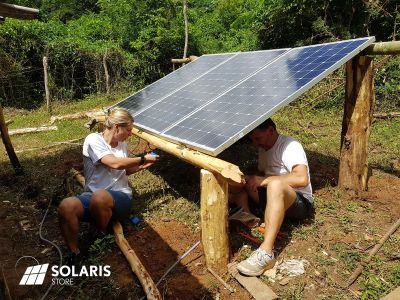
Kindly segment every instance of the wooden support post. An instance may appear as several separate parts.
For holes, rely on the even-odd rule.
[[[356,191],[366,190],[367,186],[368,172],[368,164],[367,160],[368,142],[374,102],[375,97],[374,92],[373,63],[371,58],[364,56],[357,56],[346,64],[346,88],[344,113],[342,125],[339,173],[339,185],[340,187]]]
[[[7,153],[14,168],[16,174],[19,175],[23,174],[23,170],[21,165],[15,152],[9,136],[8,133],[8,129],[5,123],[4,115],[3,114],[3,109],[1,105],[0,107],[0,131],[3,143],[4,143]]]
[[[47,110],[50,115],[52,114],[52,109],[50,100],[50,96],[48,80],[48,60],[46,56],[44,56],[43,59],[44,77],[45,94],[47,106]]]
[[[203,248],[205,255],[206,262],[208,267],[221,271],[227,269],[227,265],[230,257],[230,251],[228,233],[228,183],[221,175],[212,173],[203,169],[201,171],[201,222],[202,230],[201,235]]]
[[[109,94],[110,92],[110,78],[108,70],[107,61],[107,50],[106,50],[103,57],[103,66],[105,75],[106,85],[106,93]]]

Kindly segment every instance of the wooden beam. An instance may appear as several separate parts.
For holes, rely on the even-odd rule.
[[[400,53],[400,41],[389,41],[391,42],[386,42],[374,43],[369,46],[359,54],[362,55],[399,55]]]
[[[20,19],[28,19],[28,20],[37,18],[39,11],[38,9],[31,8],[17,5],[4,3],[0,2],[0,16],[6,17],[10,17]]]
[[[4,118],[3,109],[1,105],[0,108],[0,129],[1,137],[6,149],[7,153],[17,175],[20,175],[24,173],[21,165],[15,152],[8,133],[8,129]]]
[[[212,172],[221,174],[223,177],[229,181],[229,184],[242,184],[244,181],[243,173],[240,171],[239,167],[235,165],[220,159],[205,154],[198,151],[193,150],[182,145],[176,144],[140,130],[136,128],[132,128],[132,133],[143,139],[147,141],[158,148],[190,163],[200,168],[206,169]]]
[[[341,143],[339,173],[339,186],[348,189],[358,192],[367,188],[368,168],[368,141],[370,133],[370,127],[372,120],[372,111],[375,99],[374,91],[373,62],[371,58],[366,56],[357,56],[346,64],[346,83],[344,115],[342,124]]]
[[[202,229],[201,234],[203,248],[207,265],[209,268],[213,268],[220,271],[226,270],[229,262],[230,255],[228,223],[228,182],[219,174],[215,175],[207,170],[201,169],[201,225]]]

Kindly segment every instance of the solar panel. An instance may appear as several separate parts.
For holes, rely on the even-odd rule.
[[[143,89],[121,101],[114,106],[124,107],[130,111],[134,117],[143,109],[156,104],[159,101],[183,86],[195,80],[213,68],[224,62],[235,55],[235,53],[229,53],[227,54],[203,55],[196,60],[184,66],[153,83],[147,86]]]
[[[363,38],[296,48],[202,56],[197,60],[190,63],[115,105],[128,108],[135,118],[135,126],[215,156],[255,128],[279,109],[288,104],[375,41],[374,37]]]
[[[236,141],[255,128],[279,109],[292,101],[354,56],[375,40],[373,37],[333,43],[309,46],[292,49],[237,86],[231,89],[186,118],[165,132],[165,136],[212,155],[217,155]]]
[[[187,117],[201,107],[211,101],[248,77],[255,73],[263,67],[287,51],[287,49],[281,49],[279,50],[272,50],[251,52],[239,53],[227,60],[222,64],[205,73],[192,82],[177,90],[173,93],[159,101],[157,104],[147,108],[135,116],[135,122],[143,128],[160,133],[175,125],[179,121]]]

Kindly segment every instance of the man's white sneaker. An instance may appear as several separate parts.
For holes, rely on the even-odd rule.
[[[260,248],[256,249],[247,259],[239,263],[237,266],[238,271],[242,274],[249,276],[258,276],[264,273],[265,271],[274,267],[276,261],[273,253],[271,254]]]

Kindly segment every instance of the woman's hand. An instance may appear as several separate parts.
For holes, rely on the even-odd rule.
[[[159,155],[150,154],[146,154],[144,157],[144,163],[138,168],[141,169],[146,169],[154,164],[160,157]]]

